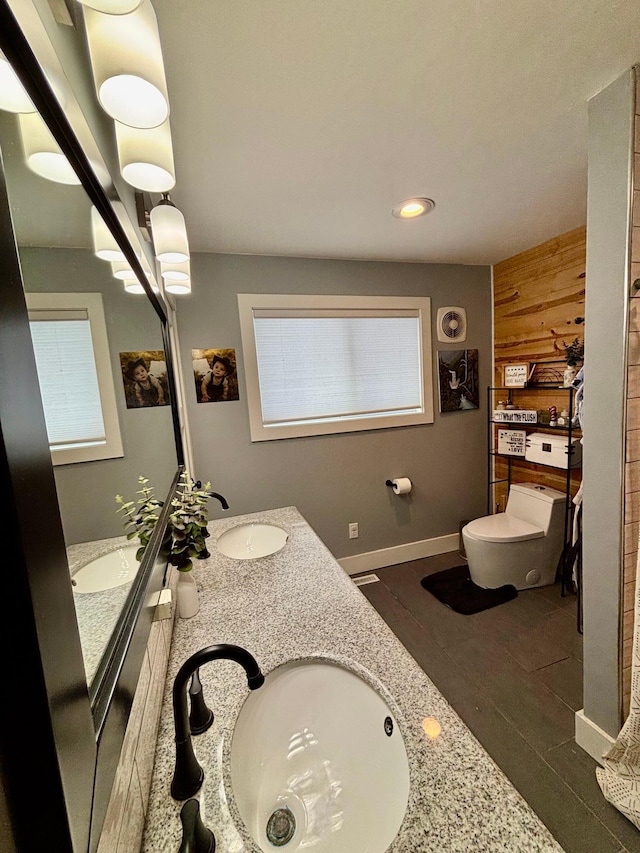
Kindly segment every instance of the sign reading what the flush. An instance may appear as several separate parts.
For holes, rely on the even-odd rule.
[[[530,424],[536,424],[538,419],[538,414],[537,410],[500,410],[498,409],[493,411],[493,415],[492,420],[495,422],[508,422]]]
[[[515,430],[499,429],[497,439],[497,449],[498,453],[524,457],[526,452],[526,440],[527,434],[525,430]]]

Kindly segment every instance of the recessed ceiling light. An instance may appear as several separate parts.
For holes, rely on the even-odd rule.
[[[435,206],[435,202],[428,198],[411,198],[402,202],[392,209],[392,215],[397,218],[402,219],[412,219],[429,213]]]

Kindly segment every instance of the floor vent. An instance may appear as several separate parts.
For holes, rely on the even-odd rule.
[[[370,574],[354,578],[354,582],[356,586],[360,586],[377,582],[379,582],[379,577],[374,574]]]

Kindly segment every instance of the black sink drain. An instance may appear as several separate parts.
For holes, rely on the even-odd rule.
[[[288,807],[278,809],[273,812],[268,821],[266,831],[267,837],[270,843],[277,847],[281,847],[287,844],[294,836],[296,829],[296,821],[294,815]]]

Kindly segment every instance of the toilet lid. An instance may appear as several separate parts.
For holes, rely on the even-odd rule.
[[[545,532],[538,527],[506,513],[500,513],[494,515],[483,517],[470,522],[466,527],[467,532],[477,540],[496,542],[510,542],[523,541],[543,537]]]

